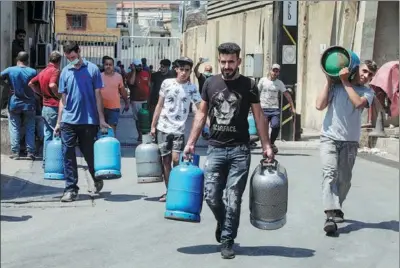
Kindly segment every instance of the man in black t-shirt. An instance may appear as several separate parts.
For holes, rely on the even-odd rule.
[[[159,71],[156,72],[152,74],[151,85],[151,89],[149,105],[150,111],[152,115],[153,113],[155,108],[158,102],[160,88],[162,83],[165,79],[172,78],[176,78],[176,74],[174,77],[174,75],[169,69],[171,65],[171,61],[167,59],[164,59],[160,61],[160,66]]]
[[[217,228],[215,234],[217,242],[222,243],[221,254],[223,258],[230,259],[236,257],[232,247],[236,237],[240,219],[240,205],[247,181],[251,157],[249,143],[248,123],[247,118],[250,107],[252,109],[263,148],[263,154],[270,162],[275,157],[269,140],[268,125],[260,105],[258,89],[253,80],[239,74],[238,69],[241,61],[239,57],[240,47],[233,43],[225,43],[218,46],[221,74],[212,76],[206,80],[202,92],[202,101],[196,115],[188,142],[184,150],[185,155],[194,153],[196,142],[204,126],[208,114],[210,121],[210,136],[206,162],[204,167],[205,187],[205,199],[217,221]],[[222,200],[224,188],[226,190],[227,202],[225,206]]]

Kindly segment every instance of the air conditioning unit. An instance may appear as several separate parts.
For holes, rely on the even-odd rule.
[[[50,21],[51,11],[51,1],[34,1],[33,4],[32,21],[37,23],[44,24],[48,24]]]
[[[36,46],[36,60],[37,62],[36,67],[39,68],[45,68],[47,65],[49,61],[49,57],[53,49],[53,45],[49,43],[38,43]]]

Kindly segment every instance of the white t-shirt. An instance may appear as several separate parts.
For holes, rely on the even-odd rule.
[[[260,103],[262,108],[265,109],[279,109],[279,94],[284,92],[287,91],[287,90],[283,82],[279,79],[271,80],[266,77],[262,77],[264,78],[261,78],[258,84],[258,88],[260,93]]]
[[[195,104],[201,102],[201,97],[195,85],[190,82],[183,84],[178,83],[175,78],[171,78],[163,81],[160,89],[159,96],[164,98],[164,102],[157,126],[157,129],[168,134],[172,133],[177,134],[184,134],[186,121],[188,117],[189,112],[190,102],[191,101]]]

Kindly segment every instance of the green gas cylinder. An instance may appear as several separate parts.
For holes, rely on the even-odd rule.
[[[339,73],[342,68],[348,67],[351,74],[355,72],[360,63],[359,57],[352,51],[340,46],[332,46],[324,51],[321,57],[321,65],[323,72],[332,78],[332,79],[337,80],[339,79]]]
[[[151,119],[150,112],[148,109],[148,105],[147,103],[143,103],[141,108],[138,113],[138,121],[139,127],[143,135],[144,134],[150,133],[151,127]]]

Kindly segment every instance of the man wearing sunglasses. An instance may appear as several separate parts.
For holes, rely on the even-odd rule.
[[[295,109],[293,101],[290,94],[287,90],[283,82],[278,79],[280,72],[280,64],[273,64],[270,72],[267,77],[261,78],[258,84],[258,88],[260,93],[260,103],[266,117],[270,123],[271,129],[270,141],[275,154],[278,153],[278,150],[274,143],[279,135],[280,127],[280,113],[279,96],[282,92],[290,105],[291,113],[295,114]]]

